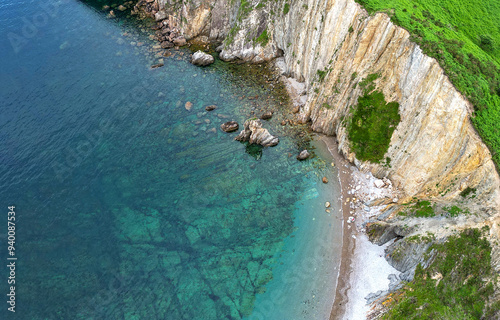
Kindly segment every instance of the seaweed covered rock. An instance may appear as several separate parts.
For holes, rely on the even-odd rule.
[[[262,127],[262,122],[258,119],[249,119],[251,120],[246,120],[244,124],[244,129],[240,133],[235,139],[239,141],[247,141],[251,144],[256,144],[261,145],[265,147],[269,147],[277,145],[279,142],[278,138],[270,134],[268,130]]]
[[[235,131],[239,129],[239,126],[237,122],[235,121],[229,121],[224,123],[220,125],[220,127],[222,131],[227,132],[231,132]]]

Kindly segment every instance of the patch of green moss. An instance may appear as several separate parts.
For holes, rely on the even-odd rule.
[[[430,201],[419,201],[415,204],[414,209],[415,218],[416,217],[431,217],[435,216],[435,213]]]
[[[400,121],[399,108],[399,104],[396,102],[387,103],[383,94],[381,91],[373,91],[375,88],[375,80],[379,78],[380,74],[375,73],[367,76],[366,78],[359,82],[359,86],[363,89],[364,95],[358,99],[358,104],[354,107],[353,116],[347,127],[352,149],[355,152],[358,159],[368,161],[375,163],[381,163],[389,147],[390,140],[395,129]],[[351,79],[355,78],[358,74],[352,73]],[[385,163],[389,167],[390,161]]]
[[[228,34],[228,35],[224,41],[225,46],[227,47],[229,45],[233,43],[234,39],[235,36],[240,29],[238,25],[237,24],[231,28]]]
[[[327,70],[317,70],[317,74],[320,82],[324,82],[323,81],[326,76],[327,72]]]
[[[444,209],[448,212],[451,217],[455,217],[462,213],[464,211],[457,206],[453,206],[451,207],[445,207]]]
[[[381,91],[375,91],[371,93],[366,93],[358,99],[358,103],[354,108],[351,120],[347,127],[352,150],[355,152],[358,159],[375,163],[380,163],[388,149],[391,138],[394,131],[400,121],[399,108],[399,104],[396,102],[387,103]]]
[[[375,89],[375,85],[374,81],[380,77],[380,74],[376,73],[369,75],[359,83],[359,85],[364,91],[364,93],[368,93],[374,90]]]
[[[255,40],[258,43],[263,47],[265,47],[269,41],[269,36],[266,28]]]
[[[427,232],[426,235],[416,235],[405,238],[405,240],[409,243],[429,243],[434,241],[435,239],[435,235],[429,232]]]
[[[248,16],[248,15],[253,9],[251,2],[247,0],[241,0],[241,1],[238,14],[238,19],[240,22],[243,18]]]
[[[460,194],[461,196],[465,198],[467,197],[471,194],[475,194],[476,190],[477,189],[473,188],[467,187],[467,188],[463,190]]]
[[[263,1],[261,2],[254,8],[259,9],[265,7],[265,5],[266,1]]]

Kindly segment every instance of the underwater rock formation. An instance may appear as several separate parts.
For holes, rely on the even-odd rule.
[[[237,122],[235,121],[229,121],[224,123],[220,125],[220,127],[222,131],[227,132],[231,132],[235,131],[239,129],[239,126]]]

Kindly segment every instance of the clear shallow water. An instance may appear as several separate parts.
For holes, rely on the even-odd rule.
[[[292,129],[281,126],[279,99],[260,75],[250,75],[247,69],[218,62],[211,67],[200,69],[186,62],[189,52],[179,51],[164,60],[165,67],[151,70],[150,66],[162,58],[151,51],[150,31],[123,20],[110,20],[102,13],[78,1],[8,1],[0,3],[0,34],[7,35],[0,38],[0,187],[0,206],[16,205],[18,270],[17,311],[14,317],[6,311],[7,303],[0,304],[1,318],[26,319],[241,319],[311,319],[312,311],[330,306],[336,278],[335,265],[338,261],[340,234],[336,207],[329,215],[325,212],[324,201],[334,201],[338,187],[324,156],[305,162],[296,161],[294,155],[308,143]],[[241,122],[266,108],[278,110],[275,117],[265,125],[280,138],[280,145],[250,155],[246,146],[233,140],[235,135],[219,131],[220,123],[233,119]],[[5,233],[1,232],[1,260],[6,260]],[[208,114],[203,108],[212,103],[219,107]],[[7,281],[0,281],[1,294],[7,293]],[[330,184],[323,185],[319,178],[329,174]],[[194,104],[190,112],[183,107],[188,100]],[[7,279],[6,268],[1,268],[0,277]],[[36,22],[30,33],[26,21]]]

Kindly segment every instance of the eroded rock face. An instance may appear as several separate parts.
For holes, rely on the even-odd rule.
[[[244,124],[244,129],[240,133],[234,140],[241,141],[247,141],[252,144],[256,144],[261,145],[265,147],[269,147],[277,145],[279,143],[279,139],[275,136],[271,135],[267,129],[262,128],[262,122],[258,119],[253,119],[249,120],[246,120]]]
[[[209,54],[205,53],[201,51],[198,51],[194,53],[192,57],[191,63],[198,66],[206,66],[212,64],[214,61],[214,57]]]
[[[388,177],[401,192],[398,203],[404,203],[413,197],[425,199],[436,198],[445,201],[457,199],[461,191],[468,187],[477,189],[475,200],[488,216],[497,211],[500,206],[500,181],[489,151],[478,136],[469,119],[473,107],[453,86],[435,60],[424,55],[419,47],[411,41],[407,31],[392,24],[388,16],[380,13],[371,16],[353,0],[335,0],[319,3],[313,0],[302,0],[291,6],[287,14],[269,15],[270,11],[283,13],[282,3],[268,2],[261,8],[254,8],[240,19],[236,19],[238,3],[232,4],[230,0],[200,0],[182,3],[182,9],[171,5],[165,0],[159,0],[159,7],[166,10],[187,39],[197,38],[220,44],[220,57],[224,60],[242,59],[254,63],[281,56],[283,74],[290,76],[305,84],[306,99],[298,109],[298,119],[304,123],[310,120],[313,131],[337,136],[341,151],[348,159],[363,170],[369,170],[379,178]],[[374,84],[384,93],[387,101],[397,101],[400,105],[401,122],[395,130],[386,156],[391,159],[391,167],[357,161],[350,149],[349,141],[343,120],[362,93],[359,82],[373,72],[381,75]],[[323,80],[319,82],[317,70],[326,72]],[[331,108],[322,107],[326,102]]]

